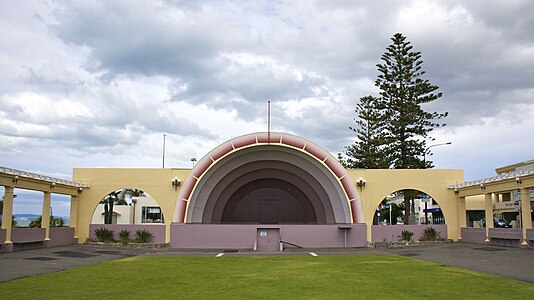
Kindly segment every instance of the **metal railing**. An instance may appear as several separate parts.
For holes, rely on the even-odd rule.
[[[40,180],[63,185],[81,188],[88,188],[88,185],[63,179],[53,177],[39,174],[10,168],[0,166],[0,173],[2,173],[21,177],[22,178],[26,178]]]
[[[488,183],[495,182],[508,179],[514,179],[518,177],[534,174],[534,169],[530,169],[532,170],[524,170],[501,174],[491,177],[488,178],[471,181],[466,182],[449,186],[448,189],[460,188]]]

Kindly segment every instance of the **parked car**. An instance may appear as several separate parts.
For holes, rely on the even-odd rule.
[[[512,226],[510,222],[504,219],[500,218],[494,218],[494,227],[497,228],[512,228]]]
[[[512,228],[512,226],[510,222],[504,219],[500,218],[494,217],[494,228]],[[484,218],[483,220],[481,220],[483,228],[484,227],[486,227],[486,221]]]

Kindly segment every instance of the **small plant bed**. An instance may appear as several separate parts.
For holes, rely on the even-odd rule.
[[[124,247],[147,248],[168,248],[170,244],[166,243],[152,243],[154,236],[150,231],[144,229],[135,231],[133,238],[131,236],[131,232],[125,229],[121,230],[118,235],[119,239],[118,240],[114,239],[114,231],[106,228],[98,228],[94,230],[95,240],[89,240],[84,244],[103,245],[108,245],[116,247]]]
[[[368,247],[371,248],[392,248],[413,247],[420,247],[436,245],[437,244],[452,243],[452,240],[427,241],[408,241],[402,240],[400,241],[392,241],[374,242],[368,243]]]
[[[161,249],[165,249],[169,248],[170,244],[168,243],[144,243],[130,242],[126,244],[125,244],[119,240],[115,240],[107,242],[101,242],[92,240],[88,240],[83,244],[86,245],[103,245],[111,247],[136,248],[142,248]]]

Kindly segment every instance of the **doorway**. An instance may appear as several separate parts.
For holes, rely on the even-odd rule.
[[[264,252],[280,252],[280,228],[257,228],[257,251]]]

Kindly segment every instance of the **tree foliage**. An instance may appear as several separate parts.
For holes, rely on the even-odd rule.
[[[426,140],[433,129],[445,125],[436,122],[447,116],[447,113],[428,112],[422,109],[421,105],[431,102],[441,97],[443,93],[437,91],[438,87],[430,83],[428,79],[421,78],[425,73],[422,68],[421,52],[412,51],[412,47],[402,34],[398,33],[392,37],[393,44],[387,47],[386,51],[382,56],[383,63],[377,65],[379,73],[374,85],[380,89],[381,103],[384,107],[385,123],[385,131],[388,137],[387,148],[390,155],[390,164],[395,168],[427,168],[432,166],[430,161],[424,162],[421,158],[427,150],[426,145]]]
[[[344,166],[348,168],[388,168],[388,164],[387,155],[383,147],[386,141],[383,129],[384,125],[384,114],[380,107],[379,99],[372,96],[361,97],[359,102],[356,106],[355,111],[359,119],[355,119],[356,127],[349,127],[352,131],[356,133],[357,138],[357,142],[345,149],[346,158],[344,160],[341,156],[341,161]]]
[[[147,195],[145,192],[139,189],[133,188],[127,188],[125,189],[120,189],[112,192],[105,196],[100,202],[100,204],[104,204],[104,224],[112,224],[113,220],[113,215],[114,205],[128,205],[127,199],[131,199],[133,197],[139,197]]]
[[[356,134],[357,140],[353,145],[346,147],[344,154],[339,154],[339,159],[344,166],[350,168],[395,168],[399,169],[418,168],[433,168],[432,162],[426,159],[426,154],[431,155],[426,142],[433,139],[430,134],[434,128],[445,126],[440,120],[446,117],[448,113],[426,112],[421,105],[427,104],[442,97],[442,93],[438,91],[438,86],[431,84],[429,80],[424,78],[425,72],[422,68],[421,52],[414,51],[412,46],[400,32],[391,37],[392,42],[381,57],[382,63],[377,64],[378,75],[374,85],[379,89],[379,97],[367,96],[360,99],[355,111],[357,115],[355,128],[350,127]],[[403,190],[405,213],[405,224],[410,224],[412,206],[411,202],[418,192],[410,190]]]
[[[395,225],[397,224],[397,220],[403,216],[403,212],[405,208],[403,203],[399,204],[398,204],[394,202],[388,202],[387,199],[384,199],[381,206],[379,210],[380,218],[381,221],[385,220],[387,224],[391,225]],[[391,224],[390,221],[390,208],[391,210]]]
[[[381,58],[383,64],[376,64],[379,74],[374,84],[379,90],[380,97],[367,96],[360,98],[355,111],[357,115],[355,128],[350,127],[356,134],[357,141],[353,145],[346,147],[344,155],[339,155],[342,164],[350,168],[432,168],[432,161],[424,161],[425,153],[429,153],[426,144],[427,140],[433,140],[428,134],[436,127],[445,126],[438,121],[447,116],[447,113],[427,112],[421,106],[438,99],[443,95],[436,86],[431,84],[428,79],[422,78],[425,73],[422,69],[421,53],[413,50],[411,45],[402,34],[398,33],[391,38],[392,44],[388,46]]]
[[[65,222],[63,218],[57,218],[53,216],[50,216],[50,222],[49,226],[52,227],[63,227],[65,226]],[[39,216],[39,217],[32,221],[30,223],[28,227],[33,228],[41,228],[42,222],[42,216]]]

